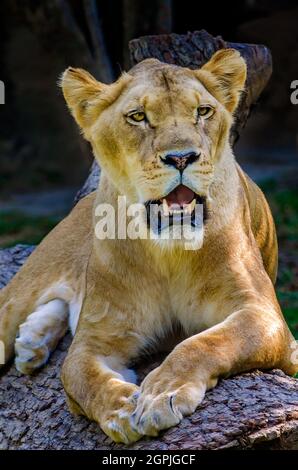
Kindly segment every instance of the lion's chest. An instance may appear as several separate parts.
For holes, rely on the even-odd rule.
[[[171,305],[171,315],[175,323],[179,323],[188,334],[194,334],[206,329],[218,323],[222,320],[218,300],[214,298],[208,298],[201,289],[200,280],[188,280],[185,276],[185,279],[180,279],[180,282],[173,282],[169,289],[169,305]]]
[[[200,301],[200,299],[194,298],[196,299],[186,297],[185,295],[184,302],[180,300],[173,303],[173,313],[175,320],[179,322],[188,334],[194,334],[211,327],[220,322],[220,317],[217,304],[215,301]]]

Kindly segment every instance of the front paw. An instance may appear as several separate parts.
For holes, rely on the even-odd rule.
[[[136,408],[136,404],[138,392],[136,392],[128,398],[123,398],[118,408],[106,411],[100,421],[100,425],[102,429],[114,442],[118,443],[122,443],[129,444],[135,442],[141,438],[143,434],[138,432],[132,425],[131,417]]]
[[[195,382],[186,378],[171,377],[162,370],[162,365],[149,374],[145,379],[141,387],[141,393],[138,399],[136,410],[131,417],[131,423],[133,428],[141,434],[145,435],[154,436],[158,435],[159,431],[176,425],[181,421],[183,417],[192,414],[203,399],[206,391],[206,386],[202,381]]]

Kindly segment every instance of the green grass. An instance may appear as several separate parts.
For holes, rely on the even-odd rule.
[[[285,292],[278,290],[277,295],[283,311],[283,313],[290,328],[296,339],[298,339],[298,292]]]
[[[34,216],[25,215],[18,211],[9,211],[5,212],[0,212],[0,246],[1,248],[12,246],[18,243],[31,244],[38,244],[44,237],[60,220],[56,217]]]
[[[271,207],[276,225],[279,243],[280,263],[277,284],[277,295],[287,322],[296,339],[298,339],[298,194],[296,190],[278,186],[277,182],[269,181],[261,186]]]

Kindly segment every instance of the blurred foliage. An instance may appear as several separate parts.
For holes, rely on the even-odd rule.
[[[272,210],[277,229],[279,245],[279,270],[276,288],[278,297],[285,317],[296,339],[298,339],[298,194],[296,189],[286,187],[285,183],[282,185],[273,180],[268,180],[261,186],[266,196]]]
[[[29,244],[38,244],[51,229],[61,220],[57,217],[36,216],[26,215],[18,211],[7,211],[0,213],[0,246],[3,248],[12,246],[18,243]]]

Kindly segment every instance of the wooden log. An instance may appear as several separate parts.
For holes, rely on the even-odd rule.
[[[24,245],[20,244],[8,249],[4,249],[0,250],[0,289],[4,287],[8,283],[21,267],[32,252],[34,250],[34,246]]]
[[[218,386],[207,394],[202,404],[193,415],[184,419],[178,426],[168,430],[155,439],[143,439],[128,448],[133,449],[160,450],[199,449],[298,449],[298,380],[288,377],[280,371],[276,370],[266,373],[255,371],[221,381]],[[0,377],[0,449],[97,449],[106,450],[127,448],[126,446],[113,443],[100,429],[98,425],[81,416],[72,416],[68,411],[62,386],[59,376],[60,369],[71,340],[69,334],[60,344],[46,367],[33,376],[23,376],[12,366]],[[139,369],[140,377],[148,371],[147,367]],[[157,364],[151,363],[150,369]]]
[[[74,203],[75,202],[76,203],[83,197],[87,195],[91,192],[97,189],[99,181],[100,173],[100,169],[96,161],[94,160],[92,165],[90,171],[89,175],[81,189],[80,189],[76,195]]]

